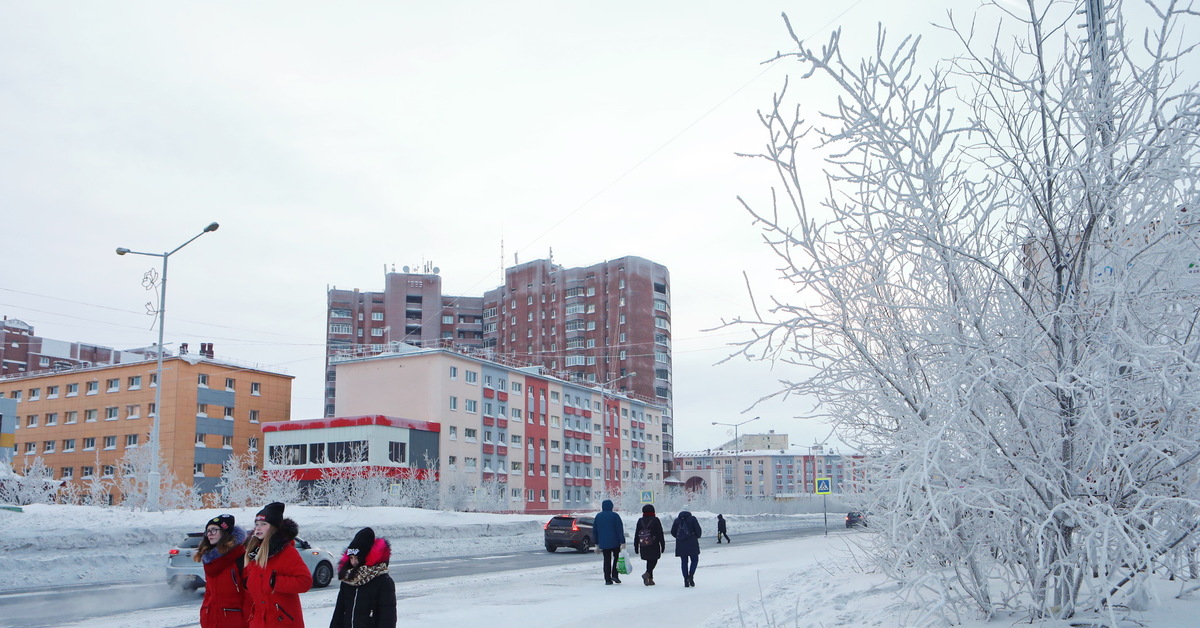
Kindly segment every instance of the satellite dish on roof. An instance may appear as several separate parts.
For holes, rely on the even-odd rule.
[[[432,270],[433,270],[433,274],[437,274],[440,272],[440,268],[435,266]]]
[[[406,265],[407,266],[403,266],[403,272],[405,273],[409,273],[410,271],[410,267]]]

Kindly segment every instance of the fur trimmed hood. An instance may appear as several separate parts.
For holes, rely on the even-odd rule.
[[[247,532],[242,528],[235,525],[230,530],[229,534],[236,545],[233,547],[243,545],[248,537]],[[202,555],[201,562],[206,564],[223,555],[217,547],[212,547]],[[228,551],[232,552],[233,548]]]
[[[362,564],[369,567],[389,563],[391,554],[390,543],[386,538],[376,538],[365,558]],[[338,572],[344,574],[349,568],[349,557],[345,549],[338,563]]]

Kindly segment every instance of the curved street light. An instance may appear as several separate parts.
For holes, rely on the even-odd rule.
[[[743,484],[740,492],[744,494],[744,471],[741,467],[740,452],[741,448],[738,433],[738,428],[743,425],[761,418],[760,415],[739,423],[732,423],[712,422],[712,425],[716,425],[729,426],[734,428],[735,439],[734,443],[735,447],[735,465],[737,472],[743,474]]]
[[[122,247],[116,248],[116,254],[121,255],[131,254],[162,258],[162,273],[159,289],[157,361],[154,412],[149,445],[150,449],[151,465],[147,478],[148,491],[147,498],[147,508],[155,510],[159,509],[159,503],[161,476],[159,468],[160,444],[159,440],[161,408],[161,392],[164,384],[163,369],[165,309],[168,262],[169,257],[198,238],[207,233],[216,231],[219,227],[218,222],[212,222],[199,233],[171,251],[160,253],[141,252]]]

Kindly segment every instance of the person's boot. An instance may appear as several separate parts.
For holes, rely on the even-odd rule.
[[[613,578],[613,583],[617,584],[621,584],[622,582],[616,574],[614,574],[612,580]]]
[[[649,574],[650,573],[646,572],[642,575],[643,582],[645,586],[649,586],[650,584],[650,579]]]

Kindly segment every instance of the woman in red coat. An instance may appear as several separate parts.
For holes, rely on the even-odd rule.
[[[292,520],[283,518],[284,503],[273,502],[262,509],[256,516],[254,532],[246,544],[245,565],[246,588],[248,593],[249,628],[263,628],[270,626],[281,628],[303,628],[304,624],[299,594],[308,591],[312,585],[312,574],[294,546],[294,540],[298,533],[298,525]]]
[[[246,599],[242,565],[245,549],[242,545],[246,539],[246,531],[234,525],[233,515],[224,514],[209,520],[205,527],[205,536],[193,556],[194,560],[203,564],[205,579],[205,591],[200,613],[200,624],[202,628],[245,628],[248,624],[245,611]]]

